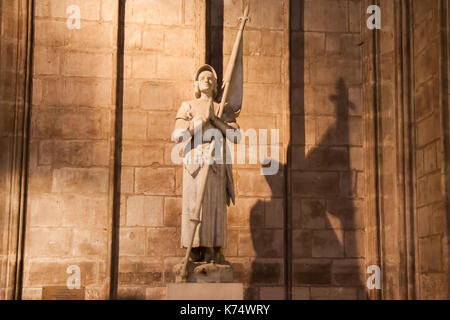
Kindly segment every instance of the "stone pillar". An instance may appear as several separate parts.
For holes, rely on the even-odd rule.
[[[35,28],[32,107],[29,166],[29,170],[23,295],[23,299],[41,299],[43,287],[59,286],[67,289],[68,269],[71,265],[78,270],[86,299],[103,299],[108,297],[109,287],[109,262],[112,206],[113,174],[116,60],[117,0],[43,0],[35,2]],[[78,11],[80,20],[79,29],[76,22]]]
[[[425,299],[448,298],[448,205],[445,184],[447,173],[445,164],[448,160],[445,146],[448,101],[446,52],[448,45],[447,25],[448,21],[446,2],[438,0],[432,1],[378,1],[382,14],[381,30],[366,31],[364,39],[365,84],[364,99],[367,116],[367,163],[372,168],[367,174],[367,187],[371,196],[368,202],[368,223],[373,226],[367,239],[369,263],[380,265],[382,272],[382,292],[370,292],[371,297],[387,299]],[[367,6],[373,2],[365,1]]]
[[[29,104],[30,83],[28,80],[30,76],[30,65],[32,38],[31,32],[32,28],[32,1],[24,0],[17,1],[4,1],[0,3],[0,99],[0,239],[0,299],[15,299],[20,298],[21,277],[22,263],[24,223],[27,182],[27,161],[28,138]]]

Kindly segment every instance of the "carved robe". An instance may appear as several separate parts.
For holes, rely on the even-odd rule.
[[[235,198],[231,163],[227,165],[226,160],[227,153],[226,139],[220,134],[222,138],[221,147],[221,154],[215,154],[216,157],[222,158],[222,164],[216,163],[211,164],[200,212],[200,218],[201,222],[198,227],[194,238],[193,247],[226,247],[227,231],[227,205],[234,204]],[[190,220],[194,217],[195,206],[198,192],[201,192],[200,188],[201,178],[206,168],[205,164],[193,161],[196,150],[200,154],[202,150],[204,156],[208,153],[210,142],[203,138],[196,142],[194,138],[189,142],[184,151],[183,172],[182,226],[181,233],[181,246],[185,248],[189,246],[194,225]],[[205,102],[200,100],[194,100],[187,102],[183,102],[177,114],[177,120],[182,119],[190,123],[198,112],[204,112]],[[225,107],[222,119],[235,129],[239,129],[236,120],[236,116],[231,108]],[[202,128],[204,134],[208,129],[215,128],[210,122]],[[219,104],[214,103],[214,110],[216,115],[218,115]]]

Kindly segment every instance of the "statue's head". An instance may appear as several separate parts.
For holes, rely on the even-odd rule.
[[[212,66],[205,64],[198,69],[195,77],[194,90],[196,98],[200,98],[201,94],[203,93],[211,98],[215,99],[217,95],[217,76],[216,72]]]

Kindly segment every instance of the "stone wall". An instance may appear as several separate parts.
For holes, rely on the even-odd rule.
[[[361,21],[361,1],[304,0],[306,1],[292,1],[291,14],[291,142],[290,146],[292,173],[291,191],[292,195],[292,295],[293,299],[354,299],[365,298],[364,288],[365,226],[364,202],[365,196],[364,181],[362,101],[361,39],[360,35]]]
[[[86,299],[107,298],[109,287],[108,265],[110,252],[113,157],[114,123],[117,10],[117,0],[43,0],[35,2],[35,22],[33,91],[29,166],[29,171],[23,299],[41,298],[42,286],[65,286],[68,277],[67,268],[72,265],[79,266],[81,274],[81,286],[86,289]],[[80,7],[81,19],[80,29],[69,29],[67,25],[68,17],[66,10],[70,4]]]
[[[444,155],[444,143],[443,118],[446,113],[444,108],[449,108],[444,102],[442,95],[442,80],[448,76],[448,70],[443,69],[442,46],[446,44],[441,42],[441,25],[442,1],[424,1],[414,0],[413,31],[414,46],[413,51],[414,62],[413,66],[414,80],[414,128],[416,153],[415,158],[415,171],[417,223],[418,275],[420,297],[424,299],[446,299],[448,295],[448,231],[447,227],[448,211],[445,192],[445,161],[449,162]]]
[[[228,243],[224,255],[232,263],[236,281],[245,283],[245,299],[370,299],[448,298],[448,163],[449,155],[448,109],[448,4],[443,0],[380,0],[382,29],[371,31],[365,27],[366,7],[373,2],[358,0],[127,0],[123,18],[119,17],[118,0],[36,0],[32,19],[34,26],[33,68],[30,81],[26,82],[30,26],[27,22],[30,1],[0,1],[0,171],[0,299],[20,298],[13,289],[21,289],[23,299],[41,299],[44,286],[66,286],[68,266],[79,266],[86,299],[107,299],[117,279],[118,299],[166,299],[166,285],[174,281],[173,266],[182,260],[185,250],[180,248],[182,166],[171,161],[173,143],[169,141],[180,102],[193,99],[193,79],[196,68],[205,62],[212,64],[223,77],[245,4],[250,3],[250,18],[244,34],[244,103],[238,122],[244,133],[266,129],[279,131],[278,155],[268,153],[280,163],[278,175],[262,176],[259,154],[256,163],[234,164],[236,204],[228,209]],[[379,265],[382,271],[382,291],[365,289],[368,265]],[[67,9],[71,4],[80,7],[81,29],[69,29]],[[32,84],[30,136],[27,127],[27,95]],[[25,232],[25,260],[21,268],[21,232]],[[247,138],[240,142],[249,153],[250,146],[258,148]],[[120,35],[124,27],[124,52],[120,51]],[[20,260],[18,265],[8,264],[7,257]],[[119,219],[119,229],[113,229],[115,213]],[[123,53],[124,73],[118,71]]]

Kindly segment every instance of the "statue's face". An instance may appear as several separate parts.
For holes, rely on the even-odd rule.
[[[215,89],[216,84],[216,80],[212,72],[210,71],[202,71],[198,77],[198,85],[200,92],[201,92],[211,97]]]

